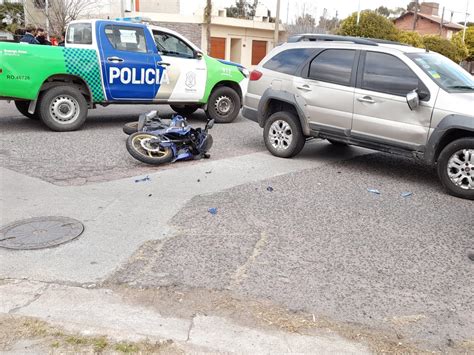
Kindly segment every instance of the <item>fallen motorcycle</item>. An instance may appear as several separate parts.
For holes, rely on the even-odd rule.
[[[190,127],[185,118],[178,115],[173,117],[169,124],[164,123],[158,116],[156,110],[140,116],[137,126],[137,132],[133,133],[127,138],[126,145],[127,150],[135,159],[148,164],[157,165],[180,160],[186,160],[206,158],[211,157],[208,153],[213,143],[213,137],[207,132],[214,126],[214,120],[209,120],[204,129]]]

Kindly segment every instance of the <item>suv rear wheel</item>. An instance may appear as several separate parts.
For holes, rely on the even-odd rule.
[[[298,154],[304,146],[305,142],[305,138],[302,132],[300,123],[296,116],[290,112],[283,111],[275,113],[269,117],[265,124],[264,131],[264,139],[266,147],[273,155],[284,158],[289,158]]]
[[[438,174],[442,184],[447,189],[449,193],[457,197],[474,200],[474,138],[468,137],[453,141],[444,148],[440,154],[438,160]]]

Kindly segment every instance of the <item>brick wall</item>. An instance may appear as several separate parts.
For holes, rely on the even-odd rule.
[[[434,34],[437,35],[440,33],[440,26],[439,24],[420,17],[418,17],[417,22],[416,28],[416,32],[420,33],[422,35],[430,35]],[[409,14],[395,21],[395,24],[398,29],[408,31],[412,31],[413,27],[413,14]],[[454,35],[458,30],[447,29],[446,27],[443,27],[442,37],[447,38],[448,36],[448,31],[452,31]]]
[[[202,38],[202,24],[182,23],[173,23],[160,21],[156,24],[162,27],[170,29],[179,33],[185,37],[189,40],[199,48],[201,48]]]

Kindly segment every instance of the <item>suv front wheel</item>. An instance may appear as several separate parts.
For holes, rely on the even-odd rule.
[[[264,139],[266,147],[273,155],[284,158],[289,158],[298,154],[304,146],[305,142],[305,138],[302,132],[300,123],[297,117],[290,112],[283,111],[272,114],[265,123],[264,132]]]
[[[474,138],[468,137],[453,141],[444,148],[441,152],[438,159],[438,174],[442,184],[449,192],[451,194],[457,197],[474,200]]]

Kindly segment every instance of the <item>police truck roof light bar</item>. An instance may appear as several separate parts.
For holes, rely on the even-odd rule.
[[[143,21],[142,17],[122,17],[124,18],[119,17],[114,19],[117,21],[127,22],[138,23],[142,23]]]

